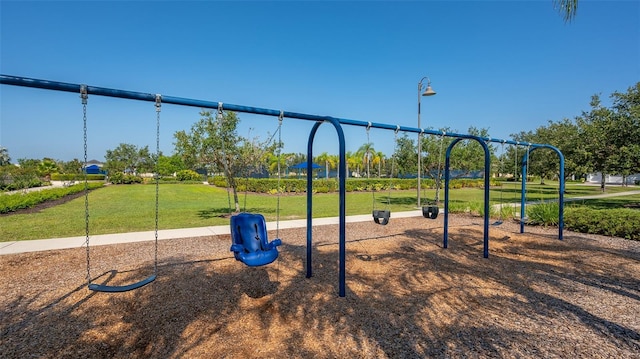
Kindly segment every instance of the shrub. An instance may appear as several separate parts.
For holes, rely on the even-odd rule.
[[[176,173],[176,179],[179,181],[202,181],[202,175],[201,175],[196,172],[192,170],[181,170]]]
[[[84,174],[63,174],[55,173],[51,175],[51,181],[84,181]],[[87,174],[87,180],[92,181],[104,180],[107,175],[101,174]]]
[[[348,178],[345,186],[347,192],[360,191],[379,191],[386,190],[390,187],[397,190],[404,190],[417,189],[417,179],[385,178]],[[260,193],[269,193],[273,191],[277,191],[277,186],[278,180],[274,178],[236,178],[237,186],[238,191],[246,191]],[[307,188],[306,178],[296,179],[284,178],[280,180],[282,191],[292,193],[305,193]],[[314,192],[336,192],[340,189],[338,179],[334,178],[327,179],[321,178],[313,181]],[[451,181],[450,188],[462,188],[467,187],[484,188],[484,179],[456,179]],[[223,176],[209,177],[209,184],[223,188],[227,188],[227,181]],[[434,179],[423,179],[421,182],[421,188],[436,188]],[[441,181],[441,189],[444,185],[444,181]],[[492,178],[492,183],[497,183]]]
[[[577,232],[599,234],[603,235],[620,237],[633,240],[640,240],[640,211],[632,209],[594,209],[583,207],[576,207],[574,208],[568,208],[565,212],[565,222],[566,228]]]
[[[143,181],[142,177],[131,175],[125,174],[121,172],[116,172],[109,176],[109,181],[113,184],[127,184],[142,183]]]
[[[558,226],[558,218],[559,206],[557,202],[546,202],[527,207],[526,209],[528,218],[528,223],[533,225],[552,226]]]
[[[63,188],[46,189],[25,193],[18,193],[0,196],[0,213],[7,213],[16,211],[16,210],[29,208],[41,203],[51,200],[53,200],[84,191],[84,184],[80,184]],[[103,186],[103,183],[88,183],[88,189],[95,189]]]

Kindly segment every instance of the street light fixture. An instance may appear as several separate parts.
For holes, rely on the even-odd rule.
[[[425,76],[419,81],[418,86],[418,127],[422,130],[421,123],[421,96],[431,96],[437,94],[431,87],[429,78]],[[421,141],[422,137],[422,132],[418,133],[418,167],[417,186],[418,184],[417,193],[417,204],[418,208],[421,208],[421,171],[422,149]],[[422,93],[423,82],[426,78],[427,84],[426,90]]]

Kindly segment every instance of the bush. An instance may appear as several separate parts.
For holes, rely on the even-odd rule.
[[[196,172],[192,170],[181,170],[176,173],[176,179],[179,181],[202,181],[202,175],[201,175]]]
[[[400,190],[404,190],[417,189],[417,179],[381,178],[348,178],[345,186],[347,192],[360,191],[374,191],[388,190],[390,185],[393,189]],[[246,190],[250,192],[263,193],[277,192],[277,186],[278,180],[274,178],[236,178],[237,190],[243,192]],[[280,182],[281,191],[289,193],[305,193],[307,186],[306,179],[298,179],[282,178]],[[339,183],[337,178],[327,178],[313,180],[314,192],[324,193],[331,192],[337,192],[339,189]],[[451,181],[450,188],[484,188],[484,179],[456,179]],[[227,182],[225,178],[221,176],[209,178],[209,184],[223,188],[227,188]],[[421,179],[421,188],[435,188],[435,181],[432,179]],[[441,188],[444,188],[444,181],[441,181]],[[497,182],[492,179],[492,185]]]
[[[55,173],[51,175],[51,181],[84,181],[84,174],[63,174]],[[87,174],[87,180],[92,181],[104,180],[107,175],[101,174]]]
[[[577,232],[597,234],[620,237],[633,240],[640,240],[640,211],[632,209],[594,209],[583,207],[577,207],[573,208],[568,208],[565,212],[565,224],[566,228]]]
[[[26,193],[17,193],[9,195],[0,195],[0,213],[7,213],[16,211],[16,210],[29,208],[41,203],[51,200],[53,200],[84,191],[84,184],[80,184],[63,188],[44,189],[39,191],[34,191]],[[89,183],[87,188],[92,189],[102,187],[104,183]]]
[[[109,181],[113,184],[127,184],[142,183],[143,181],[142,177],[131,175],[125,174],[121,172],[116,172],[109,176]]]
[[[543,203],[530,206],[526,208],[528,219],[528,224],[536,225],[549,226],[555,226],[559,225],[558,220],[559,206],[557,202],[549,202],[547,203]]]

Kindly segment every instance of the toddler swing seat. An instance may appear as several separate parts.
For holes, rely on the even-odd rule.
[[[275,261],[278,256],[277,246],[281,245],[282,241],[279,238],[269,242],[267,237],[266,222],[264,216],[260,214],[248,213],[241,213],[231,217],[230,223],[232,244],[230,249],[234,254],[235,259],[242,262],[250,267],[254,267],[266,265]]]

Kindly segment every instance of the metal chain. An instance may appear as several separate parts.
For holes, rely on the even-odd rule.
[[[155,105],[156,109],[156,150],[155,173],[155,242],[154,265],[154,272],[157,276],[158,268],[158,240],[159,206],[159,171],[160,141],[160,121],[161,103],[162,97],[160,94],[156,94],[156,101]]]
[[[394,171],[395,165],[395,156],[397,149],[397,136],[400,129],[400,125],[397,125],[395,130],[394,133],[394,154],[392,157],[392,161],[391,174],[390,179],[393,180]],[[389,190],[386,209],[388,210],[390,208],[391,198],[391,193],[392,181],[390,181],[389,184]]]
[[[83,137],[84,157],[83,168],[81,168],[84,174],[84,183],[85,205],[85,242],[86,252],[87,274],[87,285],[91,285],[90,253],[89,238],[89,217],[88,182],[86,170],[87,164],[87,110],[88,94],[86,85],[81,85],[80,90],[80,95],[82,103],[83,113]]]
[[[223,168],[226,185],[227,185],[228,203],[229,214],[232,213],[230,193],[230,188],[231,184],[227,175],[228,171],[228,168],[226,160],[226,152],[225,139],[220,135],[222,147],[222,156]],[[222,133],[224,118],[223,107],[223,103],[219,101],[218,105],[216,118],[220,127]]]
[[[370,146],[370,128],[372,124],[371,122],[368,122],[368,124],[366,128],[367,142],[367,151],[369,150]],[[376,211],[376,209],[375,188],[372,188],[372,210]],[[368,152],[367,154],[367,162],[369,161]]]
[[[278,146],[277,169],[278,173],[277,192],[277,197],[276,220],[276,238],[279,238],[279,233],[280,211],[280,197],[281,191],[280,187],[281,183],[281,156],[282,150],[281,129],[284,116],[284,112],[280,111],[279,119],[279,123],[277,131],[278,131]]]
[[[441,176],[442,158],[442,154],[444,142],[444,138],[446,133],[447,132],[443,131],[440,137],[440,145],[438,159],[438,165],[436,183],[436,193],[439,194],[439,191],[441,183]],[[439,201],[439,197],[437,194],[435,199],[434,197],[435,204],[437,205]]]

